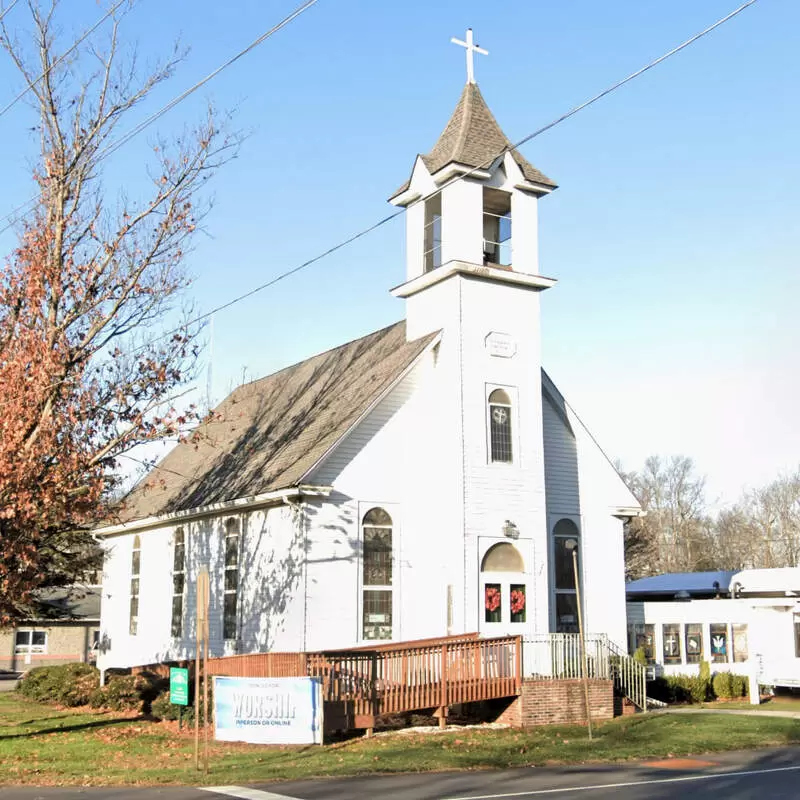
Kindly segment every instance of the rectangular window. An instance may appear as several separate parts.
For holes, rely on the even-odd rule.
[[[710,628],[711,660],[714,663],[727,663],[729,659],[728,656],[728,627],[727,623],[711,623]]]
[[[556,536],[554,539],[554,549],[555,585],[556,590],[575,591],[575,571],[573,557],[573,550],[566,545],[575,541],[577,537]]]
[[[702,624],[691,624],[687,623],[685,626],[685,636],[686,664],[700,663],[703,659],[703,647]]]
[[[653,624],[646,624],[638,623],[629,626],[630,640],[630,650],[631,654],[635,653],[640,647],[644,653],[647,664],[655,664],[655,651],[654,647],[655,631]]]
[[[732,631],[733,657],[734,662],[740,663],[748,661],[747,624],[732,624]]]
[[[362,638],[373,640],[387,640],[392,638],[392,590],[364,590],[363,627]]]
[[[183,630],[183,615],[185,580],[185,536],[182,527],[175,530],[173,545],[173,591],[171,615],[171,635],[175,638],[181,638]]]
[[[795,645],[795,654],[797,658],[800,658],[800,615],[794,615],[794,623]]]
[[[441,194],[436,194],[435,196],[425,201],[424,257],[424,272],[428,272],[440,266],[442,262],[442,241]]]
[[[497,583],[488,583],[484,585],[484,600],[485,622],[490,623],[497,623],[501,622],[502,616],[502,599],[501,584]]]
[[[238,583],[238,568],[240,540],[239,520],[231,518],[226,521],[225,530],[225,562],[223,590],[224,594],[223,607],[223,639],[228,640],[235,640],[237,636],[237,605]]]
[[[491,462],[511,463],[513,459],[511,424],[511,407],[497,404],[490,404],[490,422],[491,456]]]
[[[664,624],[662,627],[662,635],[664,658],[664,664],[681,664],[681,647],[680,624]]]
[[[20,630],[15,633],[15,654],[42,654],[46,653],[47,635],[45,631]]]
[[[526,588],[525,584],[510,584],[510,619],[512,623],[522,623],[526,622]]]
[[[129,631],[130,635],[137,635],[138,629],[139,600],[140,584],[140,552],[141,544],[139,535],[135,535],[132,545],[131,568],[130,593],[129,616]]]
[[[556,632],[561,633],[579,633],[577,599],[576,593],[560,593],[556,595]]]

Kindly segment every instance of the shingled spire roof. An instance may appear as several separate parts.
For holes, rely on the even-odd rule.
[[[493,160],[506,149],[511,147],[511,143],[502,131],[475,83],[467,83],[448,123],[431,151],[420,156],[429,172],[433,174],[449,164],[456,163],[472,168],[488,168]],[[511,154],[527,181],[555,189],[558,185],[537,169],[515,149],[510,149]],[[410,179],[396,192],[395,196],[406,190],[410,183]]]

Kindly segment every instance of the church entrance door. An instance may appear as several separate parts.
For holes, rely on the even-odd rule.
[[[490,546],[482,558],[479,584],[480,588],[480,633],[485,636],[497,636],[523,633],[527,620],[528,580],[522,555],[515,546],[507,542],[500,541]]]

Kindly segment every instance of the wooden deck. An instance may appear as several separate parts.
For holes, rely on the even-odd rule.
[[[520,692],[522,676],[522,637],[478,638],[477,633],[463,636],[423,640],[343,650],[303,653],[264,653],[208,659],[208,674],[240,677],[319,677],[322,681],[326,730],[357,728],[372,729],[377,718],[381,716],[434,709],[443,724],[451,705],[514,696]]]

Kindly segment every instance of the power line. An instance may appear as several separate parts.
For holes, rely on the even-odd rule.
[[[435,196],[454,183],[484,169],[506,153],[516,149],[568,119],[689,46],[736,16],[758,0],[748,0],[736,9],[659,57],[538,129],[512,144],[479,165],[462,174],[455,176],[427,196],[418,198],[403,208],[391,213],[364,229],[302,263],[196,317],[181,327],[173,329],[157,337],[156,341],[184,330],[189,326],[202,322],[219,312],[225,310],[295,274],[355,242],[402,215],[415,206]]]
[[[31,88],[48,75],[50,71],[56,67],[124,3],[127,0],[118,0],[118,2],[78,39],[63,53],[37,78],[29,82],[25,88],[11,101],[4,107],[0,111],[0,116],[2,116],[14,106]]]
[[[97,157],[98,161],[109,156],[177,105],[195,92],[223,71],[289,24],[295,19],[318,2],[318,0],[307,0],[271,28],[202,79],[171,100],[157,111],[100,152]],[[34,195],[22,204],[0,219],[8,222],[0,231],[0,235],[14,225],[13,217],[27,206],[36,201],[40,195]]]

